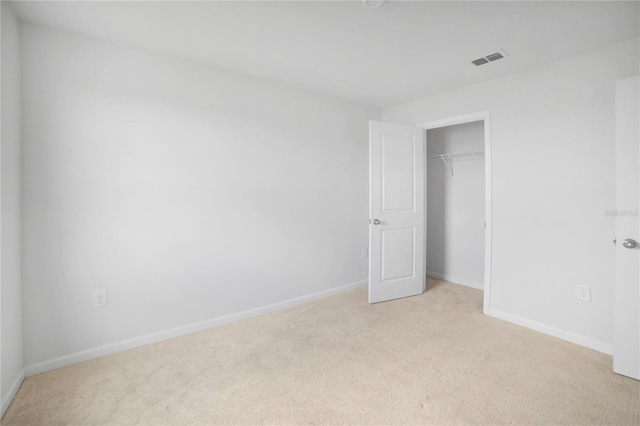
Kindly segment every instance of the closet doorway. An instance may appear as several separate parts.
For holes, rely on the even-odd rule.
[[[489,112],[483,112],[420,124],[427,129],[426,147],[427,167],[427,231],[426,264],[427,276],[479,289],[484,290],[484,313],[488,312],[490,303],[491,203],[490,192],[491,186],[490,159]]]
[[[483,290],[484,250],[484,162],[484,122],[479,121],[427,130],[427,276]]]

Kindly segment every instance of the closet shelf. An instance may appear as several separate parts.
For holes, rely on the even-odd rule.
[[[481,151],[477,152],[453,153],[431,155],[427,157],[429,160],[436,159],[442,160],[451,159],[459,159],[480,158],[484,158],[485,151]]]
[[[442,160],[446,168],[451,172],[451,176],[454,176],[451,160],[456,159],[465,159],[484,158],[484,151],[480,151],[478,152],[454,153],[441,154],[433,155],[427,157],[428,160],[432,160],[436,159],[438,160]],[[449,163],[446,161],[449,160]]]

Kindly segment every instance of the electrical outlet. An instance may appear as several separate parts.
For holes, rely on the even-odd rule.
[[[368,257],[368,248],[363,248],[361,252],[361,255],[362,259],[367,259]]]
[[[107,291],[105,290],[98,290],[93,292],[93,307],[96,308],[102,308],[107,307]]]
[[[582,301],[591,302],[591,294],[590,287],[586,285],[577,285],[576,288],[576,296],[578,300]]]

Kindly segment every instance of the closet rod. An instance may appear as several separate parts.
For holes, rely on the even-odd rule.
[[[427,157],[429,160],[436,159],[442,160],[451,159],[474,158],[474,157],[479,158],[484,157],[484,151],[477,152],[457,153],[441,154],[433,155]]]
[[[454,176],[454,173],[452,165],[452,159],[463,159],[480,158],[484,157],[484,152],[479,152],[456,153],[452,154],[441,154],[433,155],[426,157],[430,160],[433,159],[437,159],[442,160],[445,166],[450,172],[452,177]],[[449,161],[447,164],[447,159]]]

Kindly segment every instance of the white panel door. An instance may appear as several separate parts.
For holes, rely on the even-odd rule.
[[[369,303],[373,303],[420,294],[425,291],[426,279],[426,193],[426,151],[426,129],[414,126],[370,121],[370,214],[369,237]]]
[[[640,242],[640,219],[639,215],[640,199],[640,128],[640,77],[618,80],[616,87],[616,240],[616,279],[614,321],[614,341],[613,368],[616,373],[640,379],[640,245],[632,247],[633,241]]]

